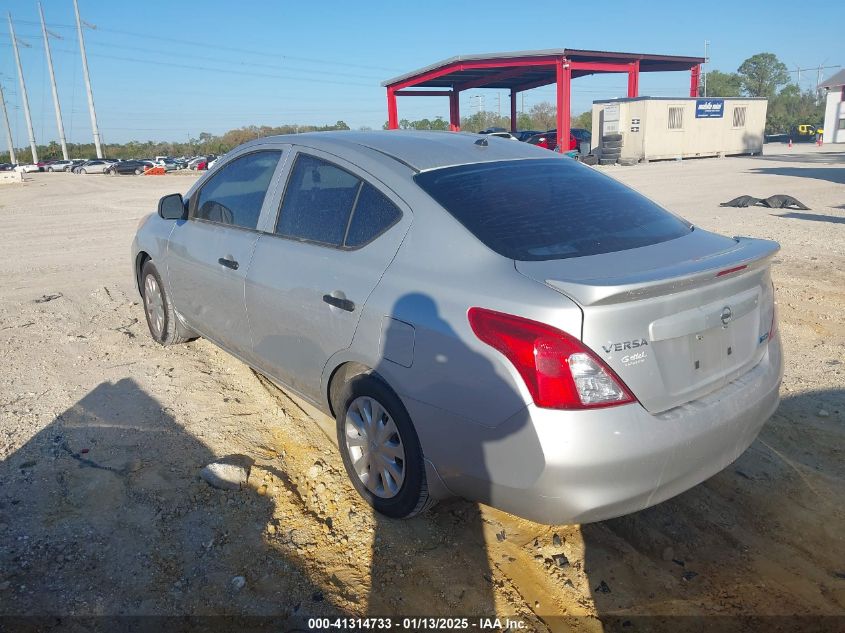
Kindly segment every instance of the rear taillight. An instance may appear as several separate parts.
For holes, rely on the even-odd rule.
[[[541,408],[564,409],[581,409],[612,406],[634,402],[635,398],[609,367],[577,339],[551,326],[520,317],[481,308],[473,307],[467,313],[472,330],[479,339],[502,353],[516,368],[525,382],[535,404]]]

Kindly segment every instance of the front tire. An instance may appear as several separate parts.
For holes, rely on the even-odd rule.
[[[82,175],[87,175],[87,173],[86,169],[80,169],[79,173],[84,174]]]
[[[434,505],[435,500],[429,496],[422,450],[410,417],[398,396],[379,378],[372,374],[362,374],[354,377],[344,385],[340,395],[336,424],[339,450],[347,473],[357,492],[378,512],[392,518],[404,519],[413,517]]]
[[[169,296],[165,290],[160,276],[153,262],[149,259],[143,266],[140,278],[140,284],[144,310],[147,322],[152,338],[161,345],[167,346],[186,342],[192,338],[184,332],[177,319],[174,308]]]
[[[134,174],[137,176],[142,174],[142,170],[139,168],[137,168],[134,170]]]

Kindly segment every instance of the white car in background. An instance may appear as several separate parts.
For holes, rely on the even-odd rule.
[[[113,163],[102,159],[97,159],[88,161],[74,168],[72,173],[81,174],[103,174],[107,168]]]
[[[26,173],[37,172],[42,171],[42,168],[35,164],[18,164],[14,169],[15,171],[20,172]]]

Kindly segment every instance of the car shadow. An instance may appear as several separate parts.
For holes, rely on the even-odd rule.
[[[58,619],[95,618],[85,630],[127,630],[144,620],[156,627],[174,624],[137,616],[183,616],[185,630],[303,630],[308,617],[350,615],[334,603],[296,556],[288,555],[265,538],[267,525],[274,522],[274,502],[251,487],[232,491],[216,490],[197,477],[201,468],[217,457],[185,429],[131,378],[98,385],[0,463],[0,562],[0,630],[48,630]]]
[[[796,212],[786,212],[788,213],[776,214],[770,214],[770,216],[791,219],[796,219],[823,222],[827,222],[837,224],[845,224],[845,217],[820,214]]]
[[[845,169],[827,168],[799,167],[762,167],[750,169],[748,173],[754,173],[763,175],[780,176],[788,176],[802,178],[808,178],[827,181],[838,184],[845,184]]]
[[[701,630],[712,631],[834,631],[845,622],[845,596],[841,589],[843,566],[838,531],[830,528],[845,521],[845,468],[841,456],[845,416],[845,389],[835,389],[787,396],[751,447],[732,465],[697,487],[651,508],[615,519],[581,526],[585,549],[585,566],[595,607],[606,631],[644,630],[653,631]],[[830,417],[817,416],[821,409]]]
[[[526,446],[539,446],[539,440],[527,424],[524,400],[484,356],[470,349],[439,312],[438,304],[426,294],[416,292],[403,295],[394,305],[380,345],[385,356],[402,355],[408,348],[408,324],[412,324],[412,359],[382,361],[375,369],[397,393],[411,416],[427,457],[441,466],[440,477],[454,493],[493,503],[497,493],[490,488],[496,444],[521,432]],[[478,503],[455,499],[443,502],[420,518],[402,522],[376,513],[372,555],[369,615],[454,616],[495,616],[497,612],[495,585],[498,581],[488,553],[487,539],[507,536],[494,536],[492,526],[486,522]],[[449,401],[461,414],[476,409],[477,416],[449,414],[436,406]],[[413,384],[413,395],[394,386]],[[541,626],[531,613],[523,613],[530,623]],[[484,403],[484,399],[498,403],[498,412]],[[505,465],[499,462],[499,479]],[[440,483],[428,481],[430,489]],[[530,470],[533,465],[525,464],[522,470]],[[402,561],[411,563],[404,569]]]

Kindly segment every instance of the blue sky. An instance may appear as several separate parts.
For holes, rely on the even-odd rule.
[[[398,1],[332,2],[233,0],[147,0],[143,2],[79,0],[82,18],[97,27],[85,33],[98,116],[105,143],[133,140],[185,140],[204,131],[215,133],[250,124],[323,124],[343,120],[353,127],[380,127],[386,119],[385,93],[380,81],[457,54],[562,47],[703,56],[704,40],[710,40],[710,68],[731,71],[752,54],[766,50],[777,54],[790,68],[845,64],[841,25],[845,22],[845,3],[805,0],[797,11],[795,2],[767,1],[711,2],[516,2]],[[19,38],[32,46],[20,49],[37,141],[43,143],[58,138],[35,0],[0,0],[0,71],[17,147],[28,144],[6,16],[11,11]],[[66,131],[71,142],[90,141],[91,135],[71,0],[42,0],[48,28],[63,38],[51,41]],[[572,114],[589,109],[592,100],[625,95],[625,75],[604,75],[573,82]],[[659,96],[684,95],[688,90],[688,73],[641,74],[640,94]],[[400,118],[449,117],[446,98],[400,99]],[[507,112],[505,92],[472,90],[462,95],[461,113],[474,112],[483,94],[485,110]],[[554,98],[553,86],[524,93],[524,107]],[[815,84],[816,71],[802,72],[802,88]]]

